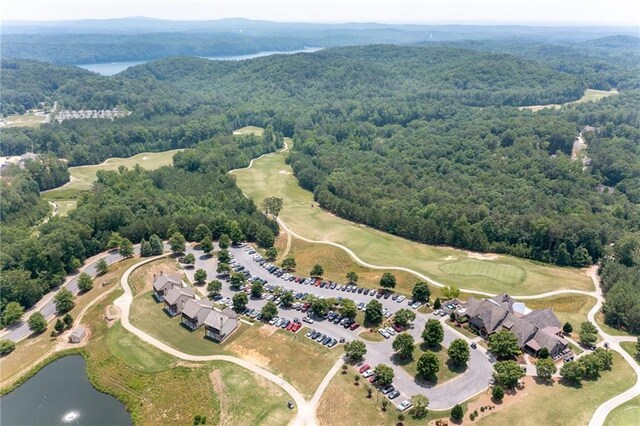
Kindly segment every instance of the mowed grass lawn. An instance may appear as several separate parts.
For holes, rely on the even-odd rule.
[[[415,377],[416,381],[432,386],[440,385],[458,376],[466,371],[466,366],[462,367],[458,367],[448,362],[448,358],[447,349],[441,345],[435,348],[429,348],[423,343],[421,344],[416,344],[412,358],[408,360],[396,357],[394,361],[410,374]],[[440,368],[434,379],[427,380],[418,375],[417,368],[418,359],[428,350],[435,353],[440,363]]]
[[[605,426],[637,426],[640,422],[640,396],[639,396],[617,407],[610,413],[605,422]]]
[[[495,293],[505,292],[515,295],[528,295],[561,289],[593,290],[593,284],[584,270],[556,267],[502,255],[497,258],[485,257],[476,260],[467,252],[446,247],[430,246],[414,242],[347,221],[321,209],[313,199],[312,193],[301,188],[292,174],[292,168],[284,163],[288,152],[278,152],[266,156],[255,162],[252,168],[234,171],[237,183],[247,196],[259,203],[266,197],[275,196],[284,198],[284,206],[280,216],[290,229],[302,236],[316,241],[325,240],[341,244],[350,248],[364,261],[379,266],[401,266],[415,270],[446,285],[454,285],[462,288]],[[472,258],[474,262],[458,263]]]
[[[398,399],[390,401],[386,411],[382,411],[381,402],[385,397],[374,392],[372,398],[366,398],[366,386],[362,379],[357,387],[353,379],[358,370],[349,369],[347,374],[336,374],[325,391],[320,401],[317,411],[317,416],[320,426],[336,426],[345,425],[349,426],[362,425],[398,425],[398,412],[394,405],[402,402]],[[419,420],[415,420],[405,412],[405,419],[402,423],[409,426],[418,425],[426,425],[431,420],[449,416],[450,412],[429,410],[427,417]]]
[[[114,395],[126,404],[134,419],[134,423],[152,425],[191,424],[196,413],[207,417],[207,424],[252,425],[267,424],[286,425],[295,413],[285,406],[289,396],[277,386],[234,364],[223,362],[194,363],[181,361],[145,343],[122,328],[119,322],[109,328],[103,320],[103,312],[106,306],[119,296],[119,292],[89,311],[87,318],[93,333],[87,349],[88,357],[88,373],[95,386]]]
[[[551,308],[562,324],[567,322],[571,323],[574,329],[574,333],[576,338],[581,323],[588,320],[587,315],[589,311],[594,305],[596,301],[595,298],[587,296],[573,294],[571,295],[555,296],[541,299],[525,300],[526,306],[531,309],[540,309]]]
[[[524,389],[526,396],[518,401],[476,422],[479,425],[516,425],[520,426],[557,425],[586,425],[598,406],[612,397],[630,388],[636,380],[636,375],[632,369],[619,354],[613,352],[614,362],[612,371],[603,371],[599,380],[589,381],[583,381],[581,387],[574,387],[556,383],[550,386],[541,384],[529,385]]]
[[[636,362],[640,364],[640,357],[637,353],[636,346],[636,342],[621,342],[620,344],[623,349],[633,357],[636,361]]]

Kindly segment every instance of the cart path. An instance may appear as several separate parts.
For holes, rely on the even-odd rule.
[[[311,410],[311,406],[304,398],[296,388],[280,377],[266,370],[238,357],[223,355],[197,356],[184,353],[173,348],[158,340],[132,325],[129,321],[129,317],[130,309],[133,298],[131,289],[128,284],[128,280],[130,275],[134,270],[143,265],[166,256],[166,254],[145,259],[131,266],[123,275],[120,281],[124,294],[114,301],[114,305],[120,309],[121,315],[121,323],[124,328],[145,342],[175,357],[183,360],[196,362],[217,361],[223,361],[232,363],[242,367],[268,380],[277,385],[290,395],[295,402],[298,410],[296,417],[291,422],[292,425],[315,425],[315,410]]]

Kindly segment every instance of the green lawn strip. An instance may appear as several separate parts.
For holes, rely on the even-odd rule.
[[[423,343],[417,345],[416,343],[412,359],[408,360],[397,358],[395,360],[403,369],[416,378],[416,381],[431,385],[440,385],[452,379],[466,371],[466,367],[458,367],[448,362],[447,349],[441,345],[435,348],[429,348]],[[435,377],[435,380],[427,380],[418,375],[417,368],[417,362],[422,354],[423,354],[428,350],[435,353],[440,363],[440,368]]]
[[[630,388],[636,380],[636,375],[632,369],[619,354],[613,352],[614,362],[612,370],[602,372],[600,379],[583,381],[581,386],[569,386],[559,383],[555,383],[551,385],[539,384],[529,384],[524,391],[528,394],[520,400],[478,421],[478,425],[521,425],[525,426],[561,424],[566,425],[587,425],[593,413],[600,404]]]
[[[640,395],[615,408],[607,417],[604,424],[606,426],[637,426],[640,418]]]
[[[637,352],[636,347],[636,342],[621,342],[620,344],[623,349],[628,353],[640,364],[640,357]]]
[[[533,294],[565,288],[592,290],[593,284],[583,271],[571,268],[561,268],[507,256],[491,259],[478,260],[479,263],[467,263],[463,275],[454,266],[453,273],[446,272],[448,263],[470,259],[466,252],[450,248],[430,246],[413,242],[344,220],[319,208],[313,200],[313,195],[298,185],[290,167],[283,162],[288,154],[284,152],[269,155],[255,162],[251,169],[238,170],[233,173],[240,188],[258,203],[268,196],[283,197],[284,207],[280,216],[291,229],[304,237],[316,240],[329,240],[349,247],[364,261],[378,265],[396,265],[414,269],[445,284],[495,293],[506,292],[517,295]],[[501,271],[499,280],[486,272],[475,274],[469,267],[478,265],[490,262],[490,269]]]
[[[371,342],[380,342],[385,340],[385,338],[377,332],[373,332],[365,331],[359,334],[358,337],[364,340]]]
[[[574,330],[578,331],[581,323],[588,320],[587,315],[590,309],[592,308],[596,301],[593,297],[571,294],[573,295],[563,295],[525,301],[526,306],[530,309],[540,309],[551,308],[562,324],[568,322],[572,324]]]
[[[596,323],[600,326],[605,333],[615,336],[636,336],[636,335],[621,329],[614,328],[606,324],[604,320],[604,315],[602,311],[599,311],[595,316]]]

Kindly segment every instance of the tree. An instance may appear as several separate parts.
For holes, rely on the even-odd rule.
[[[5,327],[16,323],[21,319],[24,312],[24,308],[17,302],[9,302],[6,306],[3,313],[2,318],[2,323]]]
[[[251,286],[251,296],[254,298],[260,298],[264,290],[264,288],[263,284],[260,280],[256,280]]]
[[[601,359],[597,356],[593,353],[583,356],[576,361],[584,367],[584,377],[595,378],[599,377],[600,370],[601,372],[604,366]]]
[[[397,310],[394,316],[394,323],[402,327],[408,327],[413,320],[414,322],[416,315],[414,311],[404,308]]]
[[[174,232],[169,239],[169,244],[171,252],[176,255],[180,254],[184,252],[186,248],[186,241],[184,236],[179,232]]]
[[[79,275],[78,280],[78,287],[80,291],[85,292],[90,291],[93,287],[93,280],[90,275],[85,272],[83,272]]]
[[[583,345],[588,346],[592,346],[597,340],[597,330],[595,326],[588,321],[584,321],[581,325],[579,336],[580,342]]]
[[[141,242],[140,251],[140,255],[143,257],[148,257],[152,256],[152,250],[151,246],[149,242],[143,239]]]
[[[311,270],[310,272],[310,276],[313,277],[322,277],[324,273],[324,271],[323,267],[319,264],[315,264]]]
[[[219,241],[219,245],[220,249],[228,249],[231,243],[231,240],[229,236],[225,233],[224,233],[220,236]]]
[[[357,283],[358,279],[358,277],[357,273],[353,271],[349,271],[346,275],[346,279],[348,280],[349,284],[352,284]]]
[[[292,257],[286,257],[282,262],[282,268],[288,271],[292,271],[295,270],[296,266],[296,262],[294,258]]]
[[[492,392],[492,396],[495,401],[499,402],[503,400],[505,392],[503,387],[499,385],[497,385],[493,387]]]
[[[466,365],[470,357],[470,349],[468,344],[465,340],[461,339],[455,339],[450,344],[447,352],[449,358],[453,364],[457,366],[461,366]]]
[[[379,282],[380,286],[384,288],[389,288],[387,289],[395,288],[396,284],[396,278],[393,274],[389,272],[384,272]]]
[[[318,298],[317,298],[312,301],[311,305],[311,309],[314,315],[318,317],[322,317],[327,313],[329,309],[329,305],[326,299]]]
[[[229,281],[231,286],[235,288],[239,288],[240,287],[244,284],[246,280],[244,275],[243,274],[238,272],[233,272],[235,273],[232,273]]]
[[[422,334],[422,337],[425,343],[430,347],[434,347],[438,345],[442,342],[444,337],[444,333],[442,325],[438,320],[433,319],[429,319],[425,324],[425,328]]]
[[[389,404],[389,400],[385,398],[381,402],[381,407],[383,411],[387,411],[387,408]]]
[[[278,217],[279,214],[282,209],[283,205],[283,199],[278,197],[269,197],[265,198],[261,204],[262,209],[266,214],[270,214],[274,216],[274,217]]]
[[[5,355],[11,352],[15,349],[15,342],[12,341],[8,339],[4,339],[0,340],[0,355],[4,356]]]
[[[39,312],[34,312],[36,313],[32,314],[28,320],[28,325],[30,330],[35,333],[39,334],[47,330],[47,323],[43,315]]]
[[[557,368],[554,362],[551,358],[541,358],[536,363],[536,373],[539,378],[543,380],[550,380],[557,370]]]
[[[198,414],[194,416],[193,423],[194,426],[202,425],[206,425],[207,419],[207,417],[199,414]]]
[[[377,300],[371,300],[368,304],[365,309],[365,322],[372,325],[376,325],[381,323],[383,319],[383,311],[382,304]]]
[[[231,260],[231,256],[228,250],[226,249],[222,249],[217,253],[218,262],[228,264]]]
[[[219,263],[216,269],[216,272],[219,274],[224,276],[229,274],[231,270],[229,264],[225,263]]]
[[[246,293],[242,292],[239,292],[234,295],[232,299],[233,305],[234,310],[238,311],[238,312],[243,310],[246,306],[248,302],[248,297]]]
[[[457,287],[453,286],[446,286],[441,289],[441,292],[445,298],[450,299],[456,298],[460,295],[460,291]]]
[[[586,372],[585,368],[583,364],[575,361],[570,361],[565,363],[560,370],[560,376],[564,379],[575,384],[579,384],[582,380]]]
[[[222,288],[222,282],[218,280],[212,280],[207,286],[207,290],[209,294],[219,294]]]
[[[124,238],[117,232],[113,232],[110,236],[110,237],[107,243],[106,248],[110,250],[112,249],[119,248],[122,240]]]
[[[58,318],[55,323],[54,325],[54,329],[58,334],[62,332],[65,328],[65,326],[63,322],[62,322],[60,318]]]
[[[354,301],[350,299],[343,299],[341,302],[341,312],[343,316],[348,318],[352,320],[356,318],[357,312],[358,312],[357,307]]]
[[[261,310],[263,320],[268,321],[278,315],[278,310],[277,306],[274,302],[270,301],[268,301],[263,307]]]
[[[290,307],[293,303],[294,299],[294,293],[290,291],[285,291],[280,298],[282,305],[286,307]]]
[[[98,275],[100,276],[104,275],[108,272],[109,266],[104,258],[102,258],[97,262],[95,267]]]
[[[121,239],[119,246],[118,251],[121,256],[125,258],[128,258],[133,256],[134,254],[134,250],[132,242],[128,239],[124,238]]]
[[[266,255],[268,260],[272,261],[276,259],[277,255],[277,249],[274,247],[269,247],[266,251]]]
[[[429,300],[431,292],[429,287],[427,283],[423,281],[418,281],[414,286],[412,292],[412,296],[415,301],[425,302]]]
[[[520,353],[517,336],[513,333],[507,330],[502,330],[490,336],[489,341],[489,350],[495,354],[499,358],[507,358],[519,355]]]
[[[56,311],[63,313],[69,312],[75,306],[74,299],[74,295],[66,288],[61,288],[58,292],[54,297],[54,303],[56,307]]]
[[[206,281],[207,277],[207,272],[203,269],[197,269],[194,275],[194,279],[196,282],[197,283],[202,284]]]
[[[612,366],[613,362],[613,357],[612,352],[608,350],[603,348],[596,348],[592,354],[594,357],[598,358],[601,368],[601,370],[610,370]]]
[[[405,359],[411,359],[414,349],[414,344],[415,344],[413,336],[407,333],[399,333],[395,338],[392,344],[392,348],[397,352],[399,356]]]
[[[436,309],[436,310],[441,308],[441,301],[439,297],[437,297],[434,302],[433,308]]]
[[[524,372],[517,362],[513,361],[501,361],[494,364],[494,376],[496,383],[497,383],[506,387],[511,388],[515,387],[519,379],[524,376]]]
[[[229,236],[233,244],[237,244],[245,239],[245,236],[240,227],[237,221],[233,220],[235,221],[231,221],[229,229]]]
[[[377,382],[381,387],[385,387],[390,385],[393,381],[394,375],[394,371],[391,367],[384,364],[379,364],[375,367],[374,372],[376,376]]]
[[[213,249],[213,242],[211,238],[212,237],[207,236],[200,240],[200,248],[204,253],[208,253],[212,251]]]
[[[639,356],[640,354],[640,335],[637,339],[636,346],[636,356]]]
[[[464,412],[462,407],[458,404],[457,404],[452,408],[451,413],[451,417],[455,420],[459,420],[463,419],[464,415]]]
[[[563,332],[567,335],[571,334],[573,332],[573,328],[571,324],[568,322],[566,322],[563,326]]]
[[[184,263],[190,267],[192,267],[195,263],[196,260],[194,255],[193,253],[189,253],[184,256]]]
[[[210,230],[205,224],[201,223],[196,226],[192,237],[193,241],[201,241],[206,238],[207,238],[211,239],[211,235],[212,235]]]
[[[418,360],[416,368],[419,375],[427,379],[433,379],[440,368],[440,363],[438,358],[434,353],[430,351],[425,351]]]
[[[545,347],[543,347],[538,353],[538,358],[542,359],[547,358],[551,357],[550,356],[549,350]]]
[[[429,402],[428,398],[426,396],[419,394],[411,396],[411,400],[413,405],[412,407],[411,414],[414,419],[420,419],[424,418],[428,414],[428,410],[427,410]]]
[[[362,341],[358,340],[354,340],[347,342],[344,346],[345,356],[352,362],[357,362],[361,360],[367,352],[366,345]]]
[[[162,241],[160,237],[158,235],[154,234],[150,237],[149,243],[151,247],[151,253],[155,256],[163,254],[164,250],[164,246]]]
[[[63,319],[62,319],[65,326],[66,327],[68,328],[72,326],[73,324],[73,317],[68,313],[64,315]]]

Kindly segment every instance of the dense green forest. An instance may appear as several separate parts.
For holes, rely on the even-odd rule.
[[[99,229],[92,208],[103,188],[120,181],[116,174],[105,175],[67,220],[49,222],[43,230],[85,217],[82,244],[94,243],[46,271],[68,271],[77,260],[103,248],[110,232],[117,231],[137,242],[153,233],[165,236],[167,227],[176,222],[186,234],[202,219],[176,219],[176,198],[206,186],[202,176],[215,177],[229,195],[240,192],[222,172],[247,164],[249,159],[276,148],[284,135],[296,139],[289,160],[300,185],[312,191],[321,206],[337,214],[413,240],[482,251],[494,251],[561,265],[584,266],[607,257],[607,246],[640,230],[640,119],[638,113],[640,78],[628,61],[637,41],[628,37],[548,48],[532,42],[497,43],[489,50],[484,43],[462,43],[458,46],[399,46],[381,45],[328,49],[312,54],[265,57],[248,61],[226,62],[192,58],[171,58],[131,68],[116,76],[105,77],[82,71],[73,76],[70,68],[20,61],[3,70],[3,87],[14,91],[12,109],[22,108],[21,95],[33,91],[70,109],[126,107],[133,114],[118,120],[71,120],[29,129],[3,128],[2,155],[23,153],[33,142],[37,152],[49,152],[68,159],[70,165],[97,163],[111,156],[128,156],[145,151],[198,147],[175,156],[175,168],[151,172],[135,171],[122,174],[136,181],[152,182],[157,192],[157,216],[145,216],[148,207],[115,204],[107,218],[116,224]],[[515,106],[573,101],[595,84],[620,86],[620,95],[600,101],[541,111],[520,110]],[[596,130],[585,132],[590,162],[584,170],[582,162],[570,160],[574,138],[587,124]],[[231,130],[248,124],[269,127],[264,140],[230,138]],[[251,223],[242,224],[244,232],[254,239],[259,229],[276,229],[250,206]],[[24,261],[13,256],[4,269],[27,270]],[[47,71],[55,85],[38,85],[38,76]],[[43,272],[28,270],[31,280],[42,280]],[[229,217],[246,216],[223,209]],[[612,295],[618,281],[610,279]],[[202,214],[211,217],[217,206]],[[582,54],[584,67],[575,65]]]
[[[169,230],[181,232],[188,240],[192,240],[195,229],[200,223],[207,225],[215,239],[223,233],[229,234],[234,221],[246,239],[272,245],[277,228],[276,223],[265,216],[244,196],[227,172],[229,168],[247,165],[250,158],[282,147],[281,135],[268,133],[264,138],[253,136],[220,136],[203,141],[197,149],[199,156],[199,167],[191,167],[190,154],[182,154],[176,158],[176,167],[165,167],[150,172],[139,168],[114,172],[98,171],[98,179],[92,191],[82,193],[77,206],[67,217],[55,217],[38,228],[38,236],[20,222],[8,220],[3,229],[2,248],[0,256],[0,278],[1,310],[8,302],[16,301],[26,308],[30,307],[52,288],[60,284],[68,273],[77,269],[86,258],[105,249],[111,236],[115,231],[135,244],[155,234],[167,239]]]

